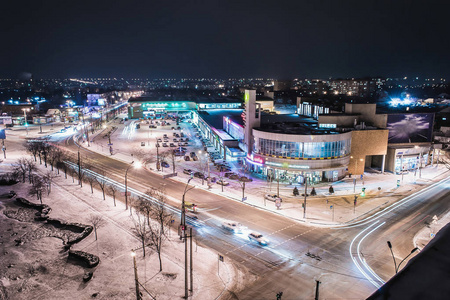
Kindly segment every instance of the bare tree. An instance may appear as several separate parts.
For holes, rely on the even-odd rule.
[[[51,166],[51,170],[53,171],[54,167],[61,159],[63,155],[63,151],[59,148],[56,146],[51,145],[49,148],[49,150],[48,159]],[[58,172],[59,174],[59,170],[58,168]]]
[[[93,193],[93,186],[96,181],[96,177],[94,175],[90,175],[90,174],[86,176],[85,177],[86,181],[88,181],[90,185],[91,191],[92,195]]]
[[[147,241],[148,235],[148,227],[147,222],[145,217],[139,214],[135,214],[132,218],[134,225],[134,230],[136,235],[137,235],[141,242],[143,251],[143,256],[145,257],[146,252],[145,251],[145,246]]]
[[[20,157],[13,165],[13,170],[22,177],[22,182],[25,182],[26,176],[28,170],[27,159],[23,157]]]
[[[35,161],[34,162],[32,158],[28,158],[30,159],[26,159],[26,161],[28,176],[29,181],[31,184],[32,179],[33,171],[34,173],[37,169]]]
[[[91,215],[89,218],[89,222],[93,225],[94,229],[95,236],[95,240],[97,240],[97,229],[98,229],[105,225],[105,222],[103,218],[99,215]]]
[[[105,171],[100,171],[98,172],[99,176],[96,176],[95,179],[98,185],[102,191],[103,196],[103,200],[105,200],[105,194],[107,187],[107,183],[108,183]]]
[[[53,179],[57,177],[52,171],[47,171],[45,175],[42,178],[47,185],[47,194],[49,195],[51,191],[51,187]]]
[[[152,207],[151,202],[143,197],[138,197],[137,208],[138,212],[143,213],[147,220],[147,225],[150,226],[150,216],[152,209]],[[147,195],[151,195],[152,192],[149,190],[145,192]]]
[[[40,149],[39,141],[30,140],[25,143],[25,147],[26,151],[33,155],[35,162],[37,162],[37,157],[40,151],[39,149]]]
[[[108,192],[112,195],[114,204],[115,207],[116,205],[116,195],[118,191],[119,190],[115,184],[110,184],[108,187]]]
[[[30,190],[29,191],[29,195],[33,195],[32,196],[36,195],[37,198],[40,202],[42,205],[42,194],[45,193],[46,189],[47,189],[47,185],[41,177],[37,175],[34,175],[33,177],[32,186]]]
[[[151,202],[151,208],[152,206],[151,215],[152,220],[148,228],[148,238],[150,242],[149,245],[151,248],[155,250],[158,255],[160,266],[160,271],[162,271],[162,262],[161,255],[163,244],[167,237],[168,230],[170,229],[170,224],[172,216],[166,208],[166,196],[163,190],[159,189],[151,189],[150,193],[154,201]]]

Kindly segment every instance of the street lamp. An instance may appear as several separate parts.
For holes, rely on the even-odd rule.
[[[128,208],[128,198],[127,191],[128,193],[127,178],[127,174],[131,166],[134,164],[135,168],[139,168],[141,167],[141,163],[140,162],[136,162],[136,164],[133,163],[136,161],[132,161],[126,170],[125,175],[125,197],[126,211]],[[131,210],[131,205],[130,208]]]
[[[30,110],[29,108],[22,108],[22,109],[24,112],[24,118],[25,118],[24,122],[25,120],[24,124],[26,128],[26,133],[28,136],[28,129],[27,116],[27,112],[31,111]]]
[[[139,288],[139,284],[137,270],[136,258],[136,254],[134,250],[132,248],[131,253],[132,258],[133,256],[134,271],[135,279],[136,297],[137,300],[141,300],[141,298]]]
[[[401,264],[412,254],[418,250],[420,249],[416,247],[412,249],[410,253],[397,265],[396,262],[394,254],[393,255],[392,245],[390,241],[387,241],[388,246],[390,249],[394,262],[395,270],[396,275],[400,269]]]
[[[188,262],[187,255],[188,257],[187,244],[187,240],[186,233],[187,227],[186,229],[185,200],[185,196],[187,192],[195,188],[195,186],[188,188],[189,184],[189,182],[193,179],[191,178],[187,181],[182,198],[181,222],[181,226],[182,232],[180,238],[184,238],[185,248],[185,299],[188,299]]]

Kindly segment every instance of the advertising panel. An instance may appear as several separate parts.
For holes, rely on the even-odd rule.
[[[416,114],[392,114],[388,115],[387,124],[387,129],[389,129],[388,143],[410,143],[427,142],[431,142],[434,118],[434,113],[418,113]]]

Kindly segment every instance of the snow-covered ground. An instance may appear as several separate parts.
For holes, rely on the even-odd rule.
[[[84,184],[82,189],[69,175],[66,180],[63,173],[54,179],[51,194],[43,196],[43,202],[53,208],[49,217],[76,223],[90,225],[89,217],[97,215],[102,216],[106,224],[98,229],[98,241],[93,233],[72,247],[72,250],[81,250],[99,256],[100,264],[93,269],[94,273],[93,278],[86,284],[82,279],[86,271],[93,271],[67,259],[68,253],[64,251],[62,241],[53,237],[36,238],[19,246],[15,245],[14,239],[27,235],[34,236],[42,224],[35,222],[21,222],[7,217],[3,214],[3,210],[19,210],[14,199],[0,198],[0,256],[0,299],[135,299],[134,271],[131,250],[140,248],[140,242],[133,232],[133,219],[120,201],[114,207],[112,198],[108,196],[104,201],[101,192],[95,189],[92,194],[89,184]],[[137,250],[137,266],[139,281],[149,293],[158,299],[171,299],[184,297],[184,244],[180,241],[176,232],[172,230],[169,238],[162,249],[163,271],[159,273],[159,261],[156,254],[148,249],[145,259],[141,251]],[[232,291],[241,290],[252,277],[243,270],[238,269],[229,261],[221,262],[218,270],[218,254],[197,244],[194,238],[193,245],[193,262],[194,275],[192,299],[228,299]],[[2,173],[7,172],[11,166],[19,157],[28,156],[20,147],[25,136],[21,131],[7,131],[7,158],[0,164]],[[12,186],[0,186],[0,195],[14,190],[18,195],[38,204],[35,198],[28,195],[30,184],[20,183]],[[49,170],[38,163],[38,172],[44,173]],[[147,292],[141,289],[145,299],[151,299]],[[30,130],[29,136],[34,133]]]

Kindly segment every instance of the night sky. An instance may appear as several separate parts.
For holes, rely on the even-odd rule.
[[[80,77],[170,78],[203,77],[225,78],[232,77],[297,78],[359,77],[380,75],[388,77],[421,76],[450,78],[449,1],[398,1],[321,1],[317,0],[265,1],[168,1],[63,1],[46,0],[29,2],[7,1],[2,4],[0,21],[2,41],[0,49],[0,77],[14,78],[21,72],[31,72],[35,78]]]

